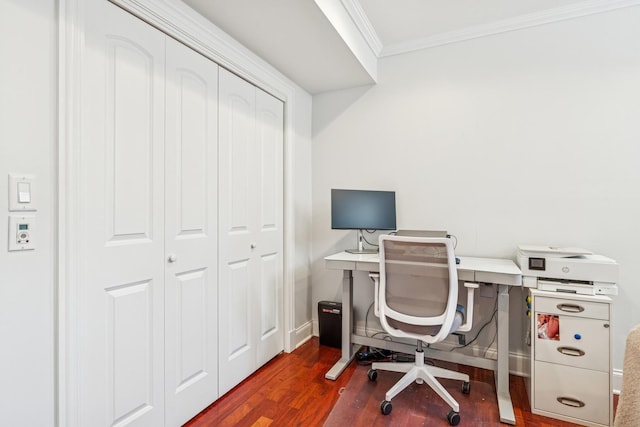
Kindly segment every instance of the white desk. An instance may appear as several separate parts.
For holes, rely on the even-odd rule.
[[[487,258],[459,257],[458,274],[459,281],[489,283],[498,285],[497,318],[497,361],[484,360],[476,366],[493,369],[501,422],[515,425],[515,416],[509,390],[509,286],[521,286],[521,271],[512,260]],[[342,252],[325,257],[326,268],[343,270],[342,307],[342,358],[324,375],[328,379],[335,380],[352,360],[355,355],[353,344],[370,345],[382,348],[395,349],[402,348],[410,353],[416,349],[410,348],[405,344],[394,343],[384,340],[356,335],[353,331],[353,271],[379,272],[379,254],[365,254],[361,255]],[[450,353],[446,356],[451,360],[459,356],[455,353]]]

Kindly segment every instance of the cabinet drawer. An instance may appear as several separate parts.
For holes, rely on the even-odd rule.
[[[556,363],[575,367],[586,368],[601,371],[608,372],[610,368],[610,329],[607,320],[581,318],[561,315],[557,317],[559,324],[559,331],[556,339],[548,339],[534,327],[533,333],[534,339],[534,350],[535,360]],[[547,314],[536,311],[534,321]]]
[[[536,361],[534,379],[535,383],[534,400],[534,409],[544,411],[604,425],[609,425],[611,405],[610,375],[607,373]]]
[[[535,296],[535,310],[551,314],[572,316],[606,320],[609,320],[609,304],[605,303],[587,301],[583,301],[566,298],[554,298]]]

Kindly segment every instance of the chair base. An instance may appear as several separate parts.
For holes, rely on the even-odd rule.
[[[426,383],[451,407],[452,411],[459,412],[459,404],[436,378],[441,378],[458,380],[463,381],[462,391],[466,393],[469,391],[469,376],[466,374],[424,364],[424,351],[416,350],[414,363],[378,362],[374,362],[371,367],[372,370],[382,370],[402,373],[406,373],[398,382],[388,390],[385,396],[385,400],[389,402],[403,390],[414,382],[421,384]]]

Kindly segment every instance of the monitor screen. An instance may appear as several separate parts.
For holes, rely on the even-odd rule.
[[[349,190],[339,189],[331,189],[331,225],[332,229],[390,230],[396,230],[396,217],[395,192],[388,191]]]

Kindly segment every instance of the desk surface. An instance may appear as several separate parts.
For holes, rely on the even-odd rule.
[[[514,286],[521,286],[521,271],[513,261],[508,259],[471,257],[459,256],[460,262],[457,266],[459,280],[492,283]],[[354,254],[346,252],[342,252],[325,257],[327,268],[333,269],[346,270],[365,271],[374,272],[379,271],[379,254]]]

